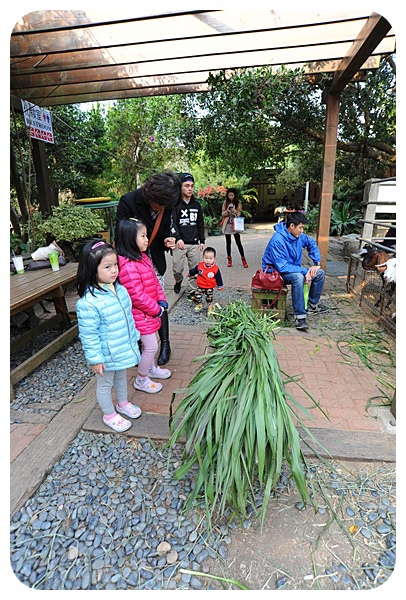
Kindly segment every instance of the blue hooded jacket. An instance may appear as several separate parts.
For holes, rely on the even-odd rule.
[[[94,296],[89,290],[75,303],[79,329],[79,336],[88,365],[99,364],[105,364],[107,371],[123,370],[137,365],[141,359],[138,344],[140,334],[135,325],[132,313],[132,302],[126,288],[117,282],[115,286],[116,294],[106,287],[102,290],[94,288]]]
[[[297,238],[287,231],[286,222],[275,224],[274,228],[275,232],[269,241],[264,253],[262,260],[262,267],[263,271],[267,266],[273,266],[283,275],[285,273],[301,273],[305,276],[309,269],[302,266],[302,252],[303,248],[307,249],[309,257],[313,260],[315,264],[319,264],[321,257],[318,247],[314,239],[303,233]]]

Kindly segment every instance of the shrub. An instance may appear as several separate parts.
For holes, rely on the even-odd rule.
[[[103,219],[89,208],[82,206],[75,206],[64,203],[52,209],[52,213],[50,217],[45,217],[39,212],[35,213],[31,218],[30,237],[30,247],[34,249],[48,244],[47,240],[51,238],[58,243],[63,241],[72,242],[94,236],[99,231],[103,229],[105,224]]]
[[[360,224],[361,212],[358,206],[358,204],[352,201],[346,201],[342,203],[334,200],[332,208],[330,227],[330,234],[339,236],[360,232]]]

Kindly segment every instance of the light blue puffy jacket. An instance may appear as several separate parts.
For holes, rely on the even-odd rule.
[[[76,309],[79,331],[79,336],[84,352],[86,360],[90,365],[104,363],[107,371],[123,370],[137,365],[140,360],[140,353],[138,343],[140,335],[135,326],[132,314],[132,303],[126,288],[117,282],[115,286],[117,295],[111,290],[106,287],[102,290],[94,289],[94,297],[89,290],[76,302]]]

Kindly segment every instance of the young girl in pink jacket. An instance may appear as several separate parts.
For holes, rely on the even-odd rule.
[[[120,283],[128,290],[132,303],[132,311],[136,328],[140,333],[142,346],[141,359],[138,365],[138,375],[134,384],[135,389],[149,393],[156,393],[162,390],[162,384],[150,379],[168,379],[171,375],[171,370],[158,367],[155,363],[155,356],[158,350],[158,344],[157,333],[161,325],[161,315],[169,306],[150,259],[147,255],[148,240],[146,227],[142,221],[134,218],[118,220],[115,235],[115,247],[118,254]]]

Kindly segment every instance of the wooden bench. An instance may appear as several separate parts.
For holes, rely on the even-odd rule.
[[[28,310],[41,300],[51,297],[54,304],[56,314],[33,328],[12,341],[10,345],[11,352],[15,351],[27,342],[36,337],[41,333],[56,326],[68,329],[45,347],[23,362],[10,373],[10,383],[11,397],[14,398],[14,385],[78,335],[78,325],[72,323],[71,316],[68,311],[64,295],[64,287],[71,283],[76,282],[78,263],[68,263],[57,271],[50,269],[44,269],[32,271],[27,271],[23,274],[15,274],[10,277],[10,317],[21,311]]]

